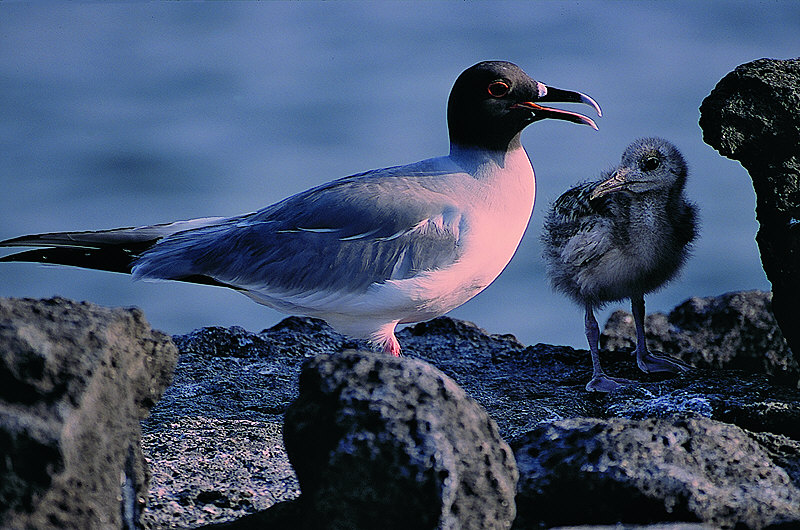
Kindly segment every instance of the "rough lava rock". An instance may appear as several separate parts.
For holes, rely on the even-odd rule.
[[[151,329],[138,309],[112,309],[56,298],[46,300],[0,299],[0,472],[0,526],[4,528],[137,528],[148,489],[148,471],[142,454],[140,420],[145,417],[170,380],[178,352],[168,336]]]
[[[306,363],[301,374],[299,396],[286,413],[284,436],[287,451],[300,481],[308,528],[353,529],[390,528],[495,529],[510,528],[515,516],[514,498],[518,472],[510,448],[501,438],[495,421],[451,379],[429,364],[416,359],[391,357],[384,354],[353,351],[331,356],[319,356]]]
[[[173,339],[181,352],[172,384],[143,424],[143,448],[152,472],[150,493],[142,520],[145,528],[194,528],[219,522],[240,520],[246,515],[262,512],[276,504],[296,498],[300,494],[296,476],[284,449],[282,435],[283,414],[297,394],[297,381],[302,363],[316,353],[338,351],[345,338],[332,333],[323,322],[289,317],[272,328],[269,333],[254,334],[239,328],[204,328]],[[281,524],[259,524],[255,527],[280,528]],[[274,517],[280,509],[276,506],[267,516]]]
[[[795,356],[800,349],[800,328],[797,324],[797,304],[800,299],[800,186],[800,59],[777,60],[761,59],[740,66],[723,78],[702,103],[700,120],[704,141],[719,151],[724,156],[739,161],[751,176],[757,198],[756,213],[760,226],[757,236],[762,262],[774,294],[773,305],[775,315]]]
[[[785,340],[772,311],[772,293],[760,291],[743,291],[724,294],[716,297],[692,298],[680,304],[667,315],[658,312],[648,315],[646,321],[646,337],[650,348],[681,359],[698,368],[736,369],[754,373],[766,373],[788,384],[794,384],[800,377],[800,368]],[[600,339],[601,347],[613,351],[632,351],[635,347],[635,328],[632,315],[628,312],[619,310],[613,313],[606,324]]]
[[[513,528],[538,528],[540,524],[652,523],[668,521],[701,521],[722,528],[765,528],[771,525],[800,525],[800,490],[784,469],[776,465],[764,449],[741,428],[704,418],[673,417],[642,420],[578,418],[546,424],[536,428],[515,443],[515,452],[520,472],[520,492],[517,498],[519,516]]]
[[[143,441],[152,474],[150,494],[143,522],[148,528],[190,528],[217,521],[259,512],[299,495],[297,480],[284,450],[280,424],[240,419],[182,417],[154,432],[145,433]],[[263,525],[267,528],[281,526],[275,525]]]
[[[142,518],[153,528],[191,528],[214,522],[229,522],[213,528],[282,528],[300,521],[306,509],[295,500],[300,492],[276,433],[282,432],[283,414],[298,395],[297,381],[303,362],[320,354],[333,357],[358,345],[336,333],[319,320],[291,317],[269,330],[253,334],[240,329],[207,328],[174,339],[182,351],[174,382],[145,424],[145,449],[153,470],[151,503]],[[506,440],[514,441],[540,426],[571,418],[625,418],[640,422],[686,414],[738,426],[743,445],[754,439],[775,465],[783,469],[797,487],[800,483],[800,392],[790,386],[776,385],[774,377],[735,370],[702,369],[674,378],[640,373],[629,353],[602,351],[603,360],[610,374],[640,380],[606,396],[584,391],[591,369],[588,351],[541,344],[526,347],[510,335],[490,335],[473,324],[444,317],[400,330],[398,336],[407,357],[425,360],[446,374],[487,410]],[[236,471],[217,477],[207,459],[221,453]],[[166,435],[186,442],[175,446],[158,442]],[[254,442],[254,432],[271,433],[262,444]],[[247,421],[247,428],[237,432],[237,421]],[[598,487],[597,494],[602,499],[605,491]],[[259,454],[268,448],[268,458]],[[193,434],[203,432],[202,440]]]

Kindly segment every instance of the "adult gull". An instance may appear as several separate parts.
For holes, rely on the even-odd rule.
[[[534,201],[535,177],[527,154],[520,142],[520,133],[528,124],[545,119],[564,120],[597,128],[594,122],[584,115],[543,105],[550,102],[583,103],[601,112],[596,102],[582,93],[553,88],[532,79],[514,63],[487,60],[470,67],[456,79],[446,107],[451,148],[448,155],[344,177],[303,192],[255,212],[228,218],[202,218],[140,227],[95,231],[50,233],[24,236],[0,242],[0,246],[38,248],[3,257],[0,261],[24,261],[60,264],[132,274],[134,278],[176,280],[229,287],[282,312],[321,318],[343,334],[368,339],[376,347],[396,356],[401,351],[394,333],[398,324],[428,320],[456,308],[487,287],[501,272],[515,253],[531,215]]]

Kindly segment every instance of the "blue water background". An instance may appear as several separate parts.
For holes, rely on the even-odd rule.
[[[492,333],[512,333],[525,343],[546,342],[584,347],[581,309],[547,286],[538,238],[547,204],[574,182],[593,177],[619,160],[623,148],[637,136],[660,135],[679,145],[691,167],[688,193],[701,209],[702,234],[680,279],[647,299],[647,311],[667,311],[687,298],[745,289],[769,289],[755,243],[754,195],[749,177],[738,163],[722,158],[702,141],[698,107],[720,78],[740,64],[763,57],[786,58],[800,55],[800,3],[794,2],[689,2],[400,2],[57,4],[0,3],[0,239],[40,231],[98,229],[252,211],[307,188],[349,174],[447,153],[445,105],[452,82],[463,69],[483,59],[513,60],[540,82],[588,93],[604,107],[599,130],[551,120],[532,125],[522,135],[537,175],[537,199],[532,221],[513,261],[493,285],[450,315],[473,321]],[[58,295],[105,305],[142,307],[153,326],[174,334],[209,325],[239,325],[258,332],[284,316],[225,289],[168,282],[134,282],[124,275],[28,264],[1,264],[0,296],[43,297]],[[617,307],[617,303],[600,314],[601,323]]]

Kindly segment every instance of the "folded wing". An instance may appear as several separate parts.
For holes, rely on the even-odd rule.
[[[459,241],[462,221],[460,210],[446,196],[426,187],[425,173],[400,179],[390,176],[365,174],[346,178],[312,189],[254,213],[232,218],[204,218],[158,225],[97,231],[47,233],[20,237],[0,242],[1,247],[39,247],[4,257],[0,261],[24,261],[58,264],[132,274],[137,278],[175,280],[217,285],[247,290],[271,290],[299,293],[323,289],[359,291],[376,282],[409,278],[421,272],[446,267],[458,259],[461,251]]]
[[[418,185],[417,181],[364,178],[340,180],[292,197],[258,212],[187,232],[180,232],[166,238],[142,254],[133,267],[137,277],[177,279],[195,275],[206,276],[225,284],[249,290],[271,290],[296,293],[324,290],[363,291],[373,283],[409,278],[421,272],[446,267],[458,259],[461,218],[459,209],[443,196]],[[420,194],[428,195],[425,200],[413,197]]]

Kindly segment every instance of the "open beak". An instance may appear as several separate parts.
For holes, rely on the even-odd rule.
[[[627,176],[629,172],[619,170],[614,172],[610,178],[600,183],[592,192],[590,196],[590,200],[593,200],[613,192],[626,188],[628,184]]]
[[[559,119],[581,124],[588,125],[594,129],[598,130],[596,123],[590,118],[581,114],[564,110],[539,105],[538,102],[553,102],[582,103],[593,107],[599,116],[603,116],[600,106],[589,96],[579,92],[564,90],[547,86],[538,82],[539,92],[539,96],[536,103],[532,102],[520,102],[513,107],[529,109],[532,113],[535,120],[548,119]]]

